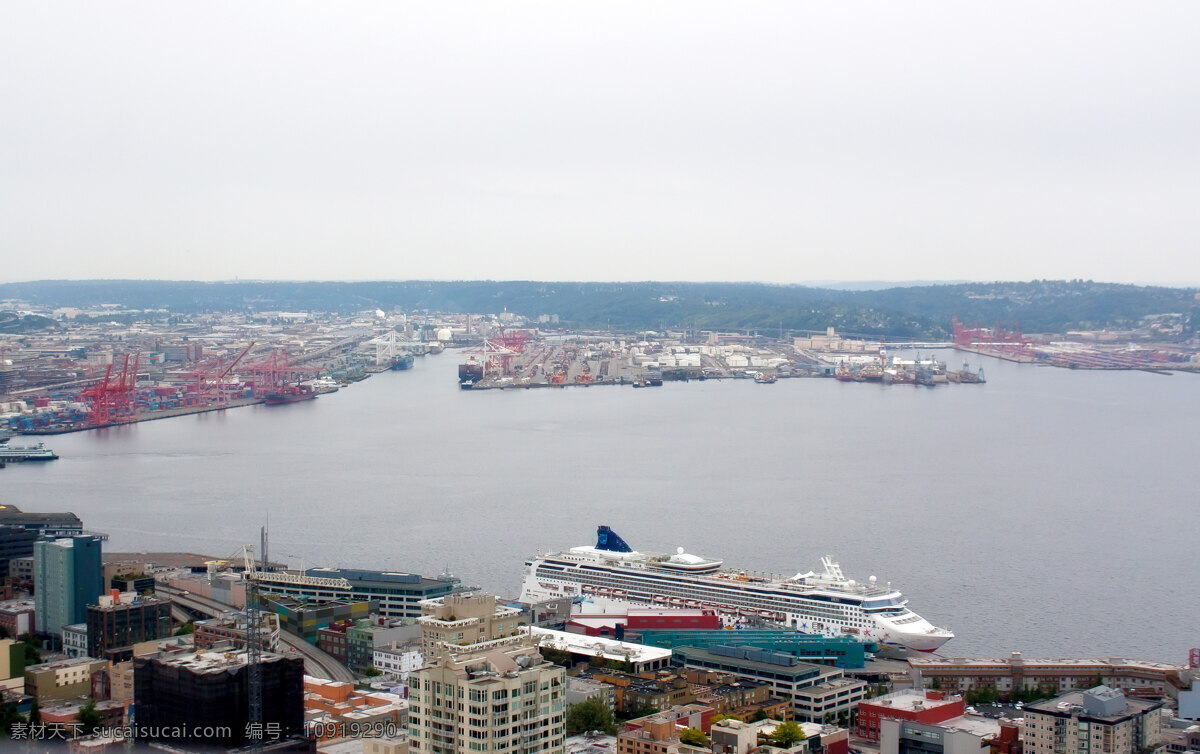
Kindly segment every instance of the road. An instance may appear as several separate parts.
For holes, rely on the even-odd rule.
[[[301,638],[280,630],[280,642],[303,657],[306,673],[312,676],[337,681],[353,682],[357,679],[349,669],[332,656]],[[236,611],[236,607],[194,594],[187,594],[160,583],[155,585],[156,590],[170,596],[171,600],[183,607],[215,617],[227,612]]]

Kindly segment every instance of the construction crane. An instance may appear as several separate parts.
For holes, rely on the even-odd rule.
[[[260,628],[262,617],[259,602],[258,578],[259,572],[253,559],[253,545],[244,545],[242,554],[245,567],[244,577],[247,581],[245,618],[246,624],[247,700],[248,704],[247,715],[248,724],[253,728],[262,731],[265,723],[263,712],[262,653],[261,633]],[[267,533],[265,525],[261,530],[262,571],[266,571]],[[261,751],[262,739],[253,739],[252,744],[254,751]]]

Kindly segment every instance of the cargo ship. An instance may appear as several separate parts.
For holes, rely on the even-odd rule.
[[[46,461],[59,459],[57,455],[50,449],[40,442],[32,446],[10,446],[7,440],[0,442],[0,463],[11,463],[33,461]]]
[[[409,352],[402,352],[391,359],[390,366],[390,370],[407,370],[412,368],[415,362],[415,358],[413,354]]]
[[[460,385],[466,385],[468,382],[472,385],[481,381],[484,376],[484,365],[475,356],[471,356],[464,362],[459,365],[459,379]]]
[[[863,642],[890,645],[911,650],[932,652],[954,637],[952,632],[934,626],[908,608],[906,598],[889,584],[881,587],[873,575],[865,584],[846,578],[838,564],[828,557],[822,558],[823,573],[801,572],[792,577],[766,576],[722,568],[722,561],[686,553],[682,547],[669,555],[636,552],[608,526],[598,527],[596,546],[584,546],[531,558],[525,562],[521,601],[531,603],[553,599],[577,599],[593,611],[623,611],[633,606],[663,608],[699,608],[715,610],[728,628],[754,621],[776,624],[806,633],[849,636]]]
[[[315,399],[317,395],[316,393],[304,386],[291,386],[267,392],[264,397],[264,403],[267,405],[279,405],[304,401]]]

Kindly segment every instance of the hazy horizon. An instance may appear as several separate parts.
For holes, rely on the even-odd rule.
[[[61,282],[84,282],[129,281],[137,282],[234,284],[239,283],[327,283],[332,284],[355,283],[403,283],[422,282],[445,283],[504,283],[513,282],[559,284],[735,284],[819,288],[834,290],[860,291],[929,286],[1021,284],[1042,280],[1053,282],[1066,282],[1081,280],[1097,284],[1184,289],[1200,289],[1200,282],[1163,283],[1165,282],[1093,280],[1087,278],[979,280],[844,280],[788,281],[746,280],[654,280],[650,279],[604,280],[558,280],[523,278],[346,278],[342,279],[294,278],[236,278],[207,280],[192,278],[102,278],[46,278],[15,280],[0,279],[0,285],[16,285]]]
[[[128,279],[707,281],[754,282],[1077,279],[1182,286],[1200,279],[1200,226],[1189,220],[1200,201],[1200,59],[1193,50],[1200,3],[1161,2],[961,4],[945,0],[726,4],[711,0],[589,3],[390,3],[366,0],[354,4],[42,3],[11,5],[0,28],[0,220],[1,280]]]

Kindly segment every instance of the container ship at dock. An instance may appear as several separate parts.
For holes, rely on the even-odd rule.
[[[484,374],[484,364],[473,355],[464,362],[460,364],[458,372],[460,387],[465,388],[471,388],[477,383],[483,380]]]
[[[317,393],[306,386],[297,386],[278,389],[268,392],[264,395],[263,402],[267,405],[279,405],[312,400],[317,397]]]
[[[873,575],[865,585],[845,578],[838,564],[828,557],[822,559],[823,573],[801,573],[789,578],[760,576],[721,568],[722,561],[688,554],[681,548],[671,556],[636,552],[607,526],[600,526],[595,546],[574,547],[567,551],[534,557],[525,562],[521,600],[527,602],[567,598],[579,600],[597,610],[624,610],[630,607],[701,608],[716,610],[728,626],[753,621],[782,625],[806,633],[849,636],[861,641],[925,652],[933,652],[955,636],[951,631],[936,627],[909,609],[903,595],[889,585],[880,587]]]

